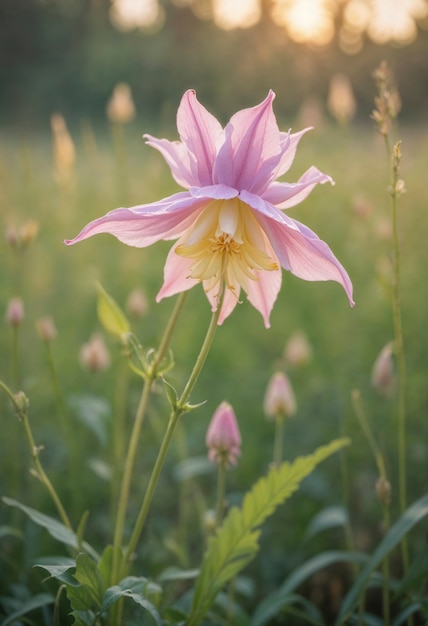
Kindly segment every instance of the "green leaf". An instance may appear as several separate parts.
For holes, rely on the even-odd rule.
[[[93,611],[87,610],[75,610],[70,613],[74,619],[73,626],[94,626],[95,621],[96,617]]]
[[[259,604],[254,613],[251,626],[262,626],[275,616],[278,612],[288,605],[293,599],[293,592],[307,579],[317,572],[337,562],[365,563],[369,557],[362,553],[355,553],[344,551],[329,551],[315,556],[304,563],[298,568],[294,570],[284,582],[279,589],[271,593]]]
[[[110,581],[112,569],[113,558],[113,554],[114,550],[112,545],[108,545],[104,550],[101,555],[98,565],[99,570],[105,582],[107,583]]]
[[[0,526],[0,540],[4,538],[5,537],[13,537],[21,539],[23,538],[23,533],[19,530],[12,527],[6,526]]]
[[[64,562],[56,563],[37,563],[33,566],[46,570],[50,575],[50,577],[54,578],[68,585],[75,586],[79,584],[74,577],[74,572],[76,565],[74,559],[64,558]]]
[[[98,298],[97,310],[99,320],[103,326],[108,332],[117,337],[123,342],[126,343],[126,339],[130,332],[130,325],[125,315],[122,310],[116,302],[105,290],[99,283],[97,284]]]
[[[324,509],[314,516],[307,528],[304,538],[306,541],[312,538],[321,532],[328,529],[340,526],[345,527],[348,523],[348,515],[346,510],[341,506],[329,506]]]
[[[86,586],[79,584],[78,586],[72,585],[67,584],[66,588],[67,596],[73,610],[78,611],[89,612],[93,604],[92,596],[89,590]]]
[[[266,477],[262,477],[245,496],[241,509],[235,507],[230,510],[223,524],[216,534],[209,542],[196,585],[192,609],[189,619],[189,626],[199,624],[221,588],[253,559],[259,548],[258,540],[260,533],[259,527],[274,510],[297,490],[302,480],[311,473],[319,463],[349,443],[349,439],[338,439],[328,445],[321,447],[311,455],[299,458],[292,464],[286,462],[278,467],[272,468]]]
[[[428,514],[428,493],[410,506],[390,529],[375,551],[372,554],[368,562],[345,597],[341,605],[335,624],[337,626],[344,623],[347,617],[356,605],[361,594],[366,585],[371,574],[382,562],[387,555],[394,549],[405,535],[419,522]]]
[[[8,616],[5,620],[1,622],[0,626],[6,626],[11,624],[19,618],[36,609],[44,607],[55,602],[55,598],[51,594],[41,593],[34,596],[30,599],[24,602],[18,611],[16,611]]]
[[[162,621],[158,612],[152,602],[148,600],[146,592],[153,593],[150,583],[145,578],[131,577],[127,577],[118,584],[107,589],[103,597],[100,615],[106,611],[121,598],[129,598],[151,615],[157,626],[162,626]],[[159,588],[156,585],[156,590]]]
[[[96,562],[86,554],[79,554],[76,560],[76,571],[74,575],[77,581],[87,588],[98,609],[101,605],[105,587],[105,583]]]
[[[176,390],[166,379],[162,377],[162,382],[163,382],[168,401],[172,409],[175,410],[177,406],[178,395],[177,394]]]
[[[2,497],[2,500],[6,505],[16,507],[25,513],[33,522],[47,530],[51,536],[62,543],[71,547],[76,550],[79,548],[78,541],[76,534],[59,521],[19,502],[9,497]],[[83,541],[82,546],[86,552],[91,555],[94,559],[98,560],[99,556],[95,550],[90,545]]]

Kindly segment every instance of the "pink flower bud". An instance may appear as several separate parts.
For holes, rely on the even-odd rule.
[[[284,351],[284,356],[291,365],[299,366],[308,363],[312,357],[312,349],[305,334],[300,331],[296,331],[291,336],[285,346]]]
[[[36,322],[36,326],[38,333],[40,337],[44,342],[48,343],[54,340],[57,334],[57,330],[51,317],[43,317]]]
[[[129,313],[137,317],[142,317],[146,314],[148,307],[147,299],[145,293],[141,289],[135,288],[129,295],[126,303],[126,307]]]
[[[7,308],[5,317],[6,321],[10,326],[17,327],[21,324],[24,318],[24,308],[22,299],[18,297],[14,297],[9,300]]]
[[[206,444],[209,450],[208,456],[210,460],[219,464],[226,463],[233,465],[237,465],[237,460],[240,455],[241,437],[237,421],[232,406],[226,402],[222,402],[214,414],[209,425],[206,437]]]
[[[83,368],[93,372],[101,371],[107,369],[110,363],[110,356],[104,340],[102,336],[98,334],[93,334],[88,342],[82,345],[79,354],[80,362]]]
[[[389,342],[380,352],[373,366],[371,380],[373,386],[380,394],[387,396],[391,396],[395,390],[396,380],[393,356],[393,343]]]
[[[294,415],[297,409],[295,396],[290,382],[287,376],[281,372],[276,372],[269,381],[264,400],[264,411],[267,417],[273,418],[275,419]]]

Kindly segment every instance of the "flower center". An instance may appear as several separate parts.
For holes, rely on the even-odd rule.
[[[190,267],[190,277],[204,282],[204,287],[207,292],[215,289],[219,296],[223,282],[238,298],[240,287],[248,291],[248,280],[258,281],[257,272],[264,270],[269,271],[277,270],[279,266],[265,234],[254,216],[250,207],[235,197],[230,200],[214,200],[201,212],[196,221],[182,236],[176,248],[176,254],[195,260]]]

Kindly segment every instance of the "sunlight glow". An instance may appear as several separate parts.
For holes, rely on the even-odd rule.
[[[415,39],[417,35],[417,29],[415,20],[427,16],[428,12],[427,4],[422,0],[373,0],[372,18],[368,28],[368,33],[371,39],[378,43],[384,43],[389,40],[393,40],[400,43],[409,43]]]
[[[224,29],[233,29],[238,27],[245,28],[255,25],[259,20],[261,16],[261,11],[260,0],[216,0],[213,6],[214,20],[217,25]]]
[[[334,17],[331,0],[273,0],[272,9],[272,17],[277,24],[285,27],[290,37],[295,41],[302,43],[312,43],[319,46],[327,45],[333,39],[334,33]]]
[[[163,21],[163,10],[159,5],[157,0],[113,0],[110,10],[110,19],[114,26],[120,30],[125,31],[131,30],[137,28],[149,28],[161,26]]]

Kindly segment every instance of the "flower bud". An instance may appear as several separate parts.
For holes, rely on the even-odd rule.
[[[376,483],[375,487],[378,498],[381,503],[386,506],[389,506],[391,502],[391,484],[387,479],[383,478],[379,478]]]
[[[24,308],[22,299],[18,297],[14,297],[9,300],[6,312],[5,318],[7,323],[11,326],[16,327],[20,326],[24,318]]]
[[[393,342],[389,342],[380,352],[373,366],[371,380],[373,387],[381,394],[387,396],[391,396],[395,390],[396,380],[393,356]]]
[[[19,241],[22,248],[26,248],[30,246],[36,238],[39,231],[39,224],[36,220],[30,219],[23,223],[19,230]]]
[[[44,317],[37,320],[36,325],[37,331],[40,337],[44,342],[48,343],[52,341],[56,338],[57,331],[52,318],[50,317]]]
[[[98,333],[93,334],[88,342],[82,345],[79,354],[79,359],[83,368],[93,372],[101,371],[107,369],[110,364],[110,356],[103,337]]]
[[[146,314],[148,307],[147,299],[145,294],[142,289],[135,288],[129,295],[126,303],[126,307],[129,313],[137,317],[142,317]]]
[[[281,372],[276,372],[271,378],[268,384],[264,400],[264,411],[267,417],[275,419],[291,416],[295,414],[297,408],[295,396],[290,382],[287,376]]]
[[[312,349],[305,334],[300,331],[296,331],[291,336],[285,346],[283,355],[291,365],[299,366],[308,363],[312,357]]]
[[[107,116],[111,122],[122,124],[125,124],[133,120],[135,116],[135,108],[130,87],[125,83],[118,83],[115,87],[112,95],[107,105]]]
[[[222,402],[214,414],[209,425],[206,436],[206,444],[209,450],[208,455],[210,460],[219,464],[227,464],[236,465],[238,457],[240,456],[241,437],[237,421],[232,406],[226,402]]]

